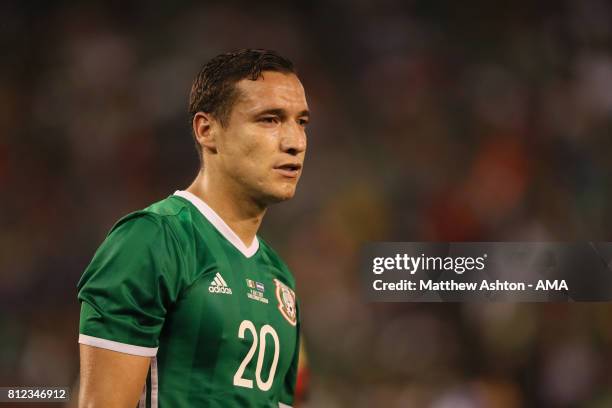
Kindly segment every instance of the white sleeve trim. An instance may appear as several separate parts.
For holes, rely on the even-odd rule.
[[[90,336],[82,334],[79,334],[78,342],[87,345],[95,347],[102,348],[127,354],[148,357],[153,357],[157,354],[158,347],[151,348],[127,344],[105,339]]]
[[[281,402],[279,402],[279,408],[293,408],[292,406],[285,404]]]

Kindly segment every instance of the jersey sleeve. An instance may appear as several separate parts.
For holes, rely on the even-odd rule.
[[[298,374],[299,366],[301,335],[300,325],[299,304],[297,304],[296,313],[297,311],[296,340],[291,365],[285,376],[280,394],[279,403],[279,408],[290,408],[293,406],[295,397],[296,385]]]
[[[114,227],[98,250],[78,283],[78,298],[81,304],[79,335],[79,343],[134,355],[147,356],[156,355],[160,333],[169,307],[176,298],[180,287],[178,253],[178,245],[172,234],[169,226],[164,224],[162,218],[145,213],[136,213],[123,219]]]

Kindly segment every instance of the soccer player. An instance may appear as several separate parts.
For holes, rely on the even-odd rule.
[[[268,205],[292,198],[301,174],[306,147],[306,125],[310,117],[303,87],[290,61],[273,52],[264,50],[241,50],[215,57],[202,68],[192,85],[189,104],[193,133],[201,161],[200,172],[187,189],[121,219],[111,230],[78,283],[78,298],[81,303],[79,344],[81,363],[80,407],[149,407],[154,408],[201,407],[286,407],[293,404],[300,344],[299,335],[300,319],[293,276],[279,256],[256,235]]]

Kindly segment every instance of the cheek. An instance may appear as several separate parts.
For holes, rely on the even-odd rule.
[[[274,148],[274,139],[268,134],[254,133],[250,133],[247,137],[241,138],[239,143],[234,144],[231,148],[231,162],[227,164],[234,166],[244,176],[251,178],[262,178],[266,176],[274,158],[275,151]]]
[[[223,139],[223,153],[226,158],[232,161],[235,165],[239,163],[238,159],[242,159],[241,161],[252,156],[256,148],[256,135],[248,132],[247,129],[239,129],[225,135]]]
[[[246,165],[253,167],[260,167],[264,164],[266,156],[265,152],[255,143],[249,143],[242,146],[238,153],[239,155],[238,159],[242,161]]]

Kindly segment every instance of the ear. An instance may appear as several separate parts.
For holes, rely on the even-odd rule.
[[[202,112],[198,112],[193,116],[192,126],[194,134],[198,144],[200,145],[203,152],[207,150],[216,153],[217,151],[217,142],[216,138],[218,131],[219,124],[211,114]]]

